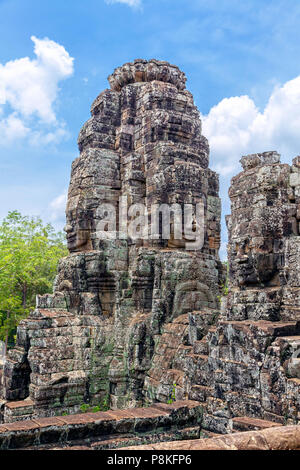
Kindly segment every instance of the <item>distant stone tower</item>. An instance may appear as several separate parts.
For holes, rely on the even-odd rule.
[[[250,155],[242,158],[241,162],[245,171],[233,178],[229,193],[232,206],[232,215],[227,219],[229,232],[230,297],[228,317],[233,320],[268,320],[272,321],[297,319],[299,313],[295,309],[296,305],[287,298],[292,294],[293,286],[299,285],[299,276],[297,262],[297,256],[293,255],[299,244],[299,215],[297,211],[298,206],[296,200],[295,187],[291,186],[297,173],[296,165],[291,169],[288,164],[280,164],[280,156],[275,152],[266,152],[262,154]]]
[[[18,415],[54,415],[63,411],[77,411],[83,403],[109,405],[113,407],[134,406],[155,400],[166,401],[176,380],[177,397],[188,397],[190,384],[185,379],[184,366],[178,364],[177,348],[182,345],[185,354],[192,349],[191,343],[197,339],[196,325],[202,325],[202,312],[211,319],[217,319],[219,288],[222,278],[222,267],[218,255],[220,240],[220,206],[218,176],[208,168],[209,148],[207,140],[201,133],[201,121],[192,96],[185,88],[186,76],[175,66],[155,60],[136,60],[117,69],[109,78],[111,89],[101,93],[92,105],[91,118],[82,128],[78,141],[80,156],[73,162],[66,214],[67,220],[66,231],[70,255],[60,262],[53,295],[38,297],[37,308],[18,328],[17,347],[9,353],[4,373],[4,398],[9,401],[26,400]],[[154,205],[204,205],[203,242],[198,249],[187,250],[187,244],[192,240],[191,233],[179,237],[171,215],[170,237],[165,240],[159,228],[158,238],[138,238],[123,236],[131,219],[122,225],[119,219],[108,231],[112,236],[105,239],[99,227],[106,217],[105,205],[113,206],[116,214],[120,214],[120,200],[128,205],[143,204],[150,221]],[[7,403],[4,415],[5,421],[14,419],[12,408]],[[163,354],[164,345],[163,336],[172,340]]]
[[[205,428],[223,433],[267,427],[273,422],[283,424],[298,424],[300,417],[300,278],[300,233],[299,229],[300,213],[300,157],[294,158],[292,166],[280,163],[280,156],[274,151],[242,157],[241,162],[244,170],[232,179],[229,192],[232,212],[227,218],[229,234],[228,251],[229,273],[229,292],[226,306],[215,328],[211,329],[203,341],[207,344],[207,352],[197,364],[198,373],[192,379],[194,386],[193,398],[202,401],[207,412],[203,424]]]

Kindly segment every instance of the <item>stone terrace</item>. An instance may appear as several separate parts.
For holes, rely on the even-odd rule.
[[[299,426],[283,426],[281,431],[278,423],[247,417],[233,418],[231,423],[232,433],[229,437],[206,431],[202,404],[196,401],[184,400],[170,404],[156,403],[149,407],[104,412],[90,413],[44,418],[39,418],[0,425],[0,449],[59,450],[107,450],[111,449],[154,450],[164,449],[168,450],[243,449],[260,449],[284,448],[295,449],[299,447]],[[269,428],[270,432],[265,433]]]
[[[172,404],[157,403],[147,408],[140,408],[92,413],[87,413],[47,418],[39,418],[0,425],[0,449],[12,449],[29,448],[39,450],[55,448],[73,448],[81,446],[92,449],[112,449],[132,445],[164,441],[200,438],[202,415],[202,406],[196,401],[179,401]]]

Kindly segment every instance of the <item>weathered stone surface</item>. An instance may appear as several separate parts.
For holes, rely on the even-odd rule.
[[[34,448],[38,449],[53,448],[54,444],[56,448],[73,447],[80,442],[81,446],[85,445],[92,450],[101,449],[116,448],[137,442],[141,444],[166,440],[190,438],[195,438],[200,436],[202,408],[198,402],[192,401],[177,402],[166,408],[153,407],[105,412],[88,413],[50,418],[38,418],[20,422],[0,424],[0,449]]]
[[[257,431],[244,432],[231,435],[207,439],[201,439],[167,443],[167,442],[143,446],[124,447],[122,450],[126,450],[130,451],[135,450],[167,450],[171,451],[184,450],[188,451],[195,450],[300,450],[300,426],[288,426],[286,427],[274,428]]]
[[[37,298],[37,310],[19,325],[16,349],[9,351],[4,372],[4,400],[19,401],[29,397],[34,403],[33,417],[54,416],[63,412],[77,412],[83,403],[120,408],[170,400],[172,393],[179,399],[187,398],[192,382],[185,372],[189,353],[193,352],[194,343],[202,339],[218,318],[219,296],[223,273],[218,254],[220,242],[220,200],[218,196],[218,176],[208,168],[210,146],[201,132],[200,115],[189,92],[185,88],[186,76],[175,66],[155,60],[138,60],[119,68],[108,78],[112,89],[103,91],[92,104],[91,117],[83,126],[78,139],[80,154],[73,163],[66,212],[66,231],[70,255],[61,260],[54,286],[54,294]],[[140,239],[122,237],[128,226],[119,220],[115,226],[108,226],[109,237],[104,240],[101,225],[108,203],[119,213],[122,197],[129,206],[135,203],[144,204],[150,216],[154,204],[195,204],[204,202],[204,245],[193,251],[186,250],[186,244],[192,241],[191,235],[176,236],[172,219],[170,238]],[[30,418],[29,410],[25,406],[23,414],[6,410],[3,416],[4,421]]]
[[[208,448],[296,448],[297,444],[291,431],[278,431],[280,440],[273,442],[265,428],[300,423],[300,157],[295,158],[292,165],[281,164],[278,152],[267,152],[241,157],[243,171],[233,178],[230,187],[231,215],[226,217],[229,234],[228,253],[228,297],[221,299],[224,271],[218,257],[220,241],[220,201],[217,175],[209,169],[209,146],[201,130],[201,122],[191,94],[185,88],[185,75],[176,67],[165,62],[138,60],[118,68],[109,78],[111,89],[101,93],[91,106],[91,117],[81,130],[78,141],[80,156],[73,162],[66,213],[66,230],[70,255],[60,261],[53,294],[37,298],[37,309],[18,326],[16,349],[10,350],[1,375],[3,399],[0,403],[0,420],[9,423],[78,412],[83,403],[104,407],[108,405],[116,411],[97,415],[102,434],[120,433],[147,432],[158,427],[187,426],[187,413],[200,423],[203,436],[261,429],[259,434],[246,433],[236,441],[234,436],[202,444]],[[169,239],[146,237],[123,236],[130,227],[120,219],[115,225],[103,225],[108,205],[118,214],[122,209],[123,199],[128,204],[143,204],[151,217],[154,204],[204,204],[204,242],[201,248],[189,251],[190,234],[176,235],[172,219]],[[70,416],[58,418],[73,440],[83,439],[95,416],[87,415],[76,417]],[[138,407],[145,404],[151,406],[146,410],[119,411],[125,407]],[[202,404],[194,415],[190,409],[190,399]],[[117,443],[95,444],[95,448],[123,445],[126,439]],[[55,428],[52,444],[61,431]]]

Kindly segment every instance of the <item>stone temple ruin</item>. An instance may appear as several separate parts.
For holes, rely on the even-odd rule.
[[[145,412],[186,403],[189,408],[198,410],[197,425],[203,432],[219,434],[298,423],[300,418],[300,157],[294,158],[292,166],[280,163],[280,156],[274,151],[242,157],[243,172],[233,178],[229,192],[233,212],[226,218],[229,233],[228,256],[228,296],[222,297],[226,271],[219,258],[221,205],[219,197],[218,175],[209,168],[209,145],[201,130],[201,121],[191,93],[185,89],[185,74],[168,62],[137,60],[119,68],[109,77],[110,89],[102,92],[92,104],[91,117],[83,126],[78,139],[80,155],[73,161],[66,213],[69,255],[60,261],[52,295],[38,296],[36,310],[18,326],[16,347],[9,352],[0,374],[2,399],[0,417],[4,427],[12,423],[78,413],[84,403],[114,410],[145,408]],[[110,203],[119,214],[121,199],[129,205],[142,203],[150,216],[154,204],[195,204],[202,202],[204,206],[204,242],[200,249],[187,250],[188,237],[177,238],[171,224],[171,234],[168,240],[161,237],[140,239],[119,236],[129,228],[118,222],[113,230],[117,237],[103,238],[98,228],[104,216],[102,207]],[[172,406],[165,403],[177,397]]]

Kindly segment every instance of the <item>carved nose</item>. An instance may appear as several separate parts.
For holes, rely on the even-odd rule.
[[[72,231],[72,226],[69,224],[68,224],[64,227],[64,231],[67,233]]]

